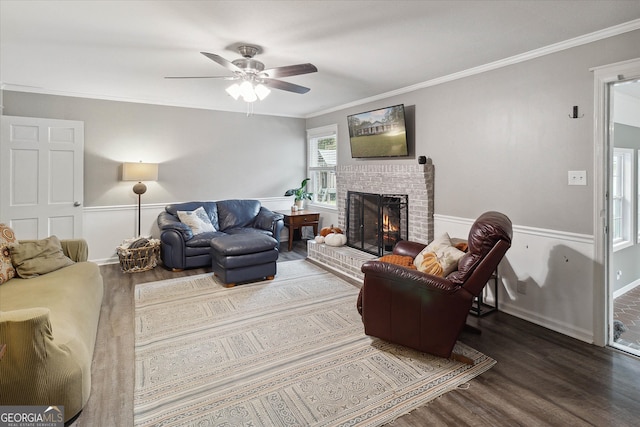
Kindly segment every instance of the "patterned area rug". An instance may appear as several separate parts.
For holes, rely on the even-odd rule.
[[[377,426],[388,422],[465,383],[494,365],[495,361],[461,343],[456,344],[456,351],[474,360],[474,366],[417,352],[366,336],[356,307],[357,288],[307,261],[279,262],[276,280],[225,288],[210,274],[137,285],[135,292],[135,387],[134,414],[136,426],[335,426],[344,425]]]

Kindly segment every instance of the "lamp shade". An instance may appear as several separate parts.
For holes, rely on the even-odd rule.
[[[137,163],[124,163],[122,173],[122,181],[157,181],[158,177],[158,164],[150,163],[144,163],[141,162]]]

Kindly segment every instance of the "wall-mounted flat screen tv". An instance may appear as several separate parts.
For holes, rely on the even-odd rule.
[[[407,156],[408,152],[404,108],[402,104],[347,116],[350,140],[352,158],[392,157]]]

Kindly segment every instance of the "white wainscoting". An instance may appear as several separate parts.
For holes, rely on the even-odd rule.
[[[499,268],[500,281],[498,289],[499,310],[561,333],[589,343],[594,341],[593,297],[594,293],[595,244],[593,236],[520,226],[514,225],[512,245]],[[434,214],[434,232],[436,237],[447,231],[451,237],[466,238],[474,219],[461,218]],[[490,295],[488,299],[492,300],[494,296]],[[522,293],[524,287],[526,293]]]
[[[83,235],[89,246],[89,259],[99,264],[118,263],[116,248],[125,240],[137,235],[137,205],[118,206],[85,207],[83,213]],[[159,204],[147,204],[141,206],[141,235],[150,237],[159,238],[159,231],[156,221],[159,214],[169,202]],[[289,197],[276,197],[272,198],[259,199],[261,204],[269,209],[282,211],[290,209],[293,200]]]
[[[594,236],[514,225],[514,233],[512,245],[500,266],[499,272],[501,277],[498,293],[500,310],[542,326],[589,343],[593,342]],[[118,263],[115,248],[125,240],[136,235],[137,205],[126,206],[89,207],[84,209],[84,237],[89,245],[89,258],[99,264]],[[451,237],[466,238],[474,219],[434,215],[434,227],[435,237],[447,231]],[[142,234],[159,237],[156,219],[167,203],[143,205],[141,212]],[[259,199],[265,207],[274,210],[288,210],[292,199],[284,197]],[[487,287],[487,301],[493,301],[492,290]],[[526,294],[518,293],[518,286],[526,288]],[[281,238],[284,242],[287,237],[284,232]]]

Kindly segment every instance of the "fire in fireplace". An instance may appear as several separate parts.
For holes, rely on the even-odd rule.
[[[379,256],[391,252],[396,242],[408,239],[408,195],[378,194],[347,191],[346,232],[348,246]]]

